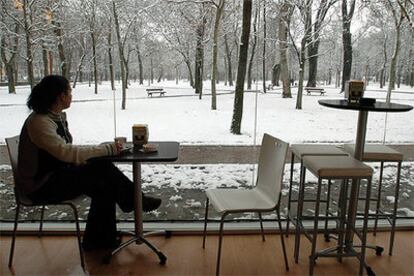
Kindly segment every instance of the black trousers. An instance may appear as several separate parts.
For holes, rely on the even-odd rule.
[[[134,208],[134,184],[114,165],[110,162],[104,161],[99,161],[77,166],[64,167],[54,172],[46,182],[40,189],[29,195],[32,200],[37,203],[54,203],[72,199],[84,194],[91,198],[91,204],[89,212],[83,242],[83,243],[105,245],[110,246],[116,243],[116,203],[125,212],[131,212]]]

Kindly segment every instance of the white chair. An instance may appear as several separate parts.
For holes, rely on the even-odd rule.
[[[19,136],[13,136],[15,137],[5,138],[8,150],[13,173],[14,181],[15,185],[14,189],[16,202],[16,212],[15,216],[13,234],[9,258],[9,262],[8,266],[11,267],[13,262],[14,248],[15,242],[18,223],[18,219],[20,210],[20,206],[33,207],[42,207],[41,211],[41,215],[39,231],[39,238],[42,234],[43,219],[44,213],[45,205],[63,205],[70,206],[74,212],[77,235],[77,239],[78,243],[80,256],[81,260],[81,265],[84,271],[86,271],[84,257],[82,248],[81,243],[81,236],[79,224],[78,213],[75,205],[70,201],[66,201],[59,203],[53,203],[35,204],[28,198],[19,192],[19,190],[16,184],[18,177],[17,168],[18,164],[18,160]]]
[[[264,241],[263,227],[261,215],[262,212],[268,212],[276,210],[286,270],[289,270],[280,218],[280,198],[283,176],[288,144],[265,133],[263,138],[260,152],[258,168],[258,173],[256,185],[253,189],[210,189],[206,191],[206,206],[204,226],[203,247],[205,249],[205,244],[209,203],[211,203],[217,212],[221,214],[218,251],[216,270],[216,275],[219,275],[221,250],[223,231],[223,225],[225,217],[231,213],[256,212],[259,214],[262,237]]]

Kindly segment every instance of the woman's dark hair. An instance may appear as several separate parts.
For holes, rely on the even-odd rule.
[[[38,113],[46,114],[49,110],[52,105],[56,102],[59,95],[63,93],[67,93],[69,86],[69,81],[65,77],[57,75],[50,75],[45,77],[32,89],[31,93],[28,98],[27,103],[28,108],[33,110]]]

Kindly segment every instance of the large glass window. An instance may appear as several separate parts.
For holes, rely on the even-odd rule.
[[[25,104],[33,84],[47,74],[63,74],[69,78],[73,87],[73,104],[67,111],[69,126],[75,144],[91,145],[113,140],[114,136],[124,136],[131,140],[133,123],[148,124],[150,141],[179,141],[181,146],[180,157],[176,163],[142,165],[143,190],[148,194],[161,197],[164,202],[158,210],[145,215],[145,220],[164,221],[198,221],[204,218],[205,189],[219,187],[248,188],[255,185],[257,155],[263,133],[269,133],[289,143],[317,143],[338,145],[355,142],[358,112],[327,108],[318,104],[318,100],[344,98],[343,79],[359,79],[365,82],[365,96],[384,101],[414,105],[413,53],[411,48],[402,46],[394,63],[394,42],[399,39],[401,45],[412,45],[412,33],[408,21],[404,21],[397,37],[393,21],[393,14],[389,8],[363,7],[352,20],[351,28],[353,53],[350,72],[344,67],[343,34],[339,4],[330,7],[324,19],[316,17],[319,7],[311,9],[312,20],[322,20],[317,27],[306,29],[300,7],[277,1],[253,1],[243,92],[235,92],[241,54],[242,1],[226,1],[223,11],[208,3],[160,1],[155,4],[151,1],[68,1],[48,5],[47,1],[36,1],[29,7],[22,1],[4,1],[0,26],[2,40],[0,70],[0,162],[1,221],[12,221],[14,216],[13,178],[3,139],[18,134],[29,112]],[[413,218],[414,174],[414,126],[411,113],[369,113],[366,142],[389,144],[405,154],[401,174],[401,185],[398,215]],[[391,212],[394,200],[396,164],[385,164],[382,203],[386,212]],[[45,218],[64,221],[72,219],[68,210],[50,208]],[[286,197],[289,185],[290,165],[286,164],[282,195],[282,215],[286,210]],[[28,13],[32,18],[32,26],[27,31],[16,28]],[[89,199],[79,201],[80,215],[85,220],[88,212]],[[299,166],[297,162],[294,173],[293,197],[297,197]],[[29,220],[39,219],[39,213],[25,210],[22,218]],[[126,164],[116,164],[131,179],[132,167]],[[324,89],[324,94],[304,91],[307,86]],[[118,211],[119,220],[132,220],[132,216]],[[374,183],[378,180],[379,164],[372,163],[375,170]],[[147,88],[159,88],[165,93],[148,93]],[[304,207],[310,215],[313,211],[313,205]],[[312,184],[307,187],[309,194],[315,193]],[[239,215],[240,219],[256,218],[250,215]],[[215,26],[218,12],[220,25]],[[308,176],[314,186],[317,181]],[[264,217],[274,219],[273,214]],[[339,191],[334,187],[334,195]]]

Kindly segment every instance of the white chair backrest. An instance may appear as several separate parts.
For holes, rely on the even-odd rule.
[[[13,136],[15,137],[6,138],[6,143],[8,150],[10,160],[13,172],[14,182],[16,186],[17,178],[17,174],[18,158],[19,138],[19,136]]]
[[[268,134],[264,134],[261,147],[259,159],[257,181],[256,188],[269,197],[276,204],[278,203],[282,184],[287,151],[289,145],[285,142],[274,137]]]

